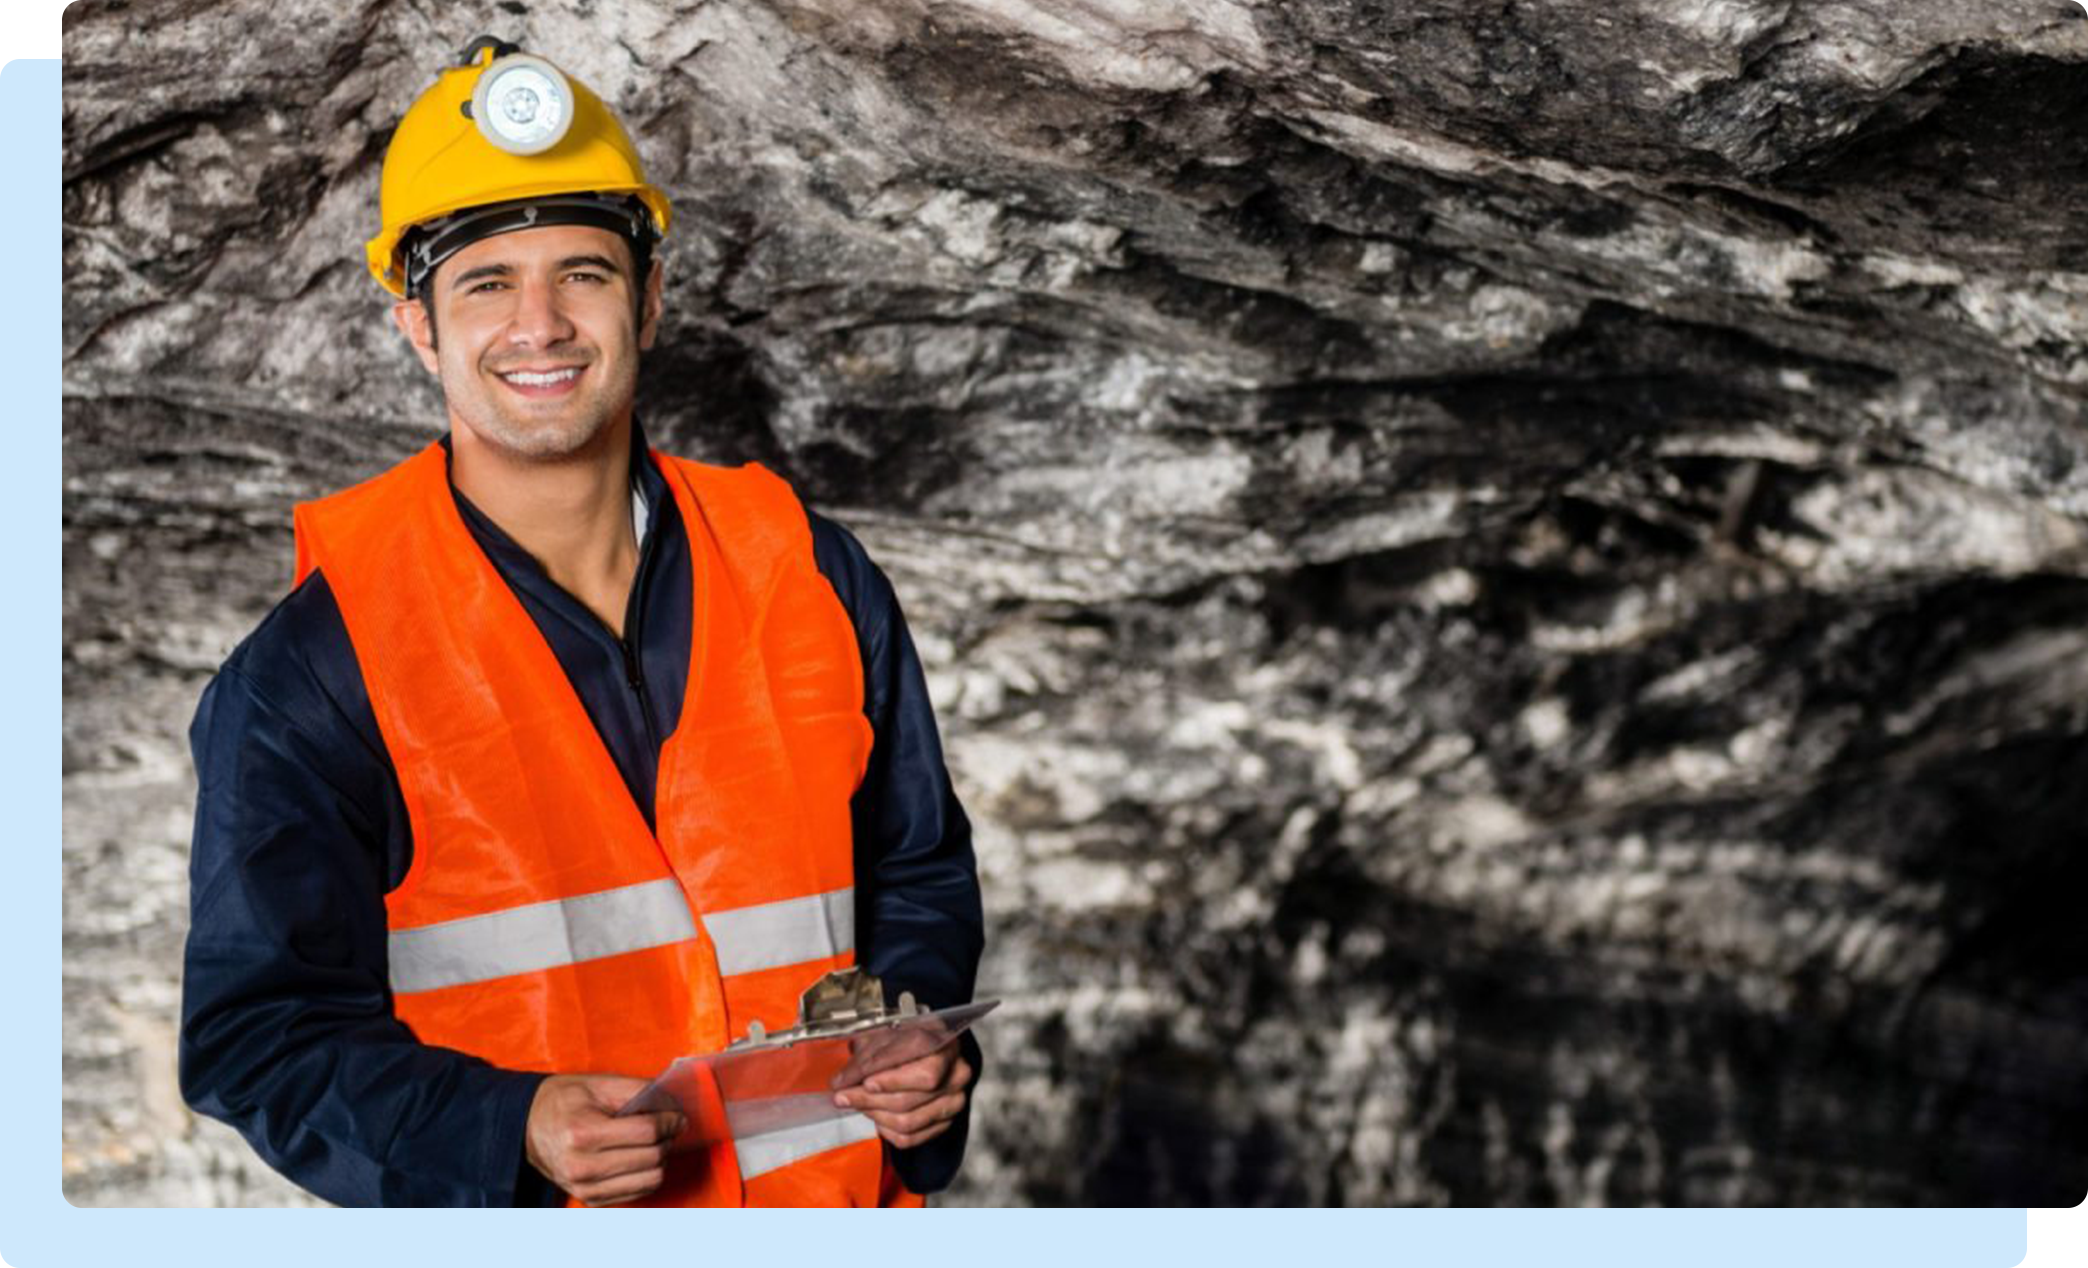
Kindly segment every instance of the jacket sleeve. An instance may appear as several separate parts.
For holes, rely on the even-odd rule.
[[[865,774],[852,803],[857,889],[858,959],[893,995],[907,989],[928,1007],[946,1007],[970,1001],[983,944],[983,917],[969,822],[951,787],[920,661],[891,585],[853,536],[831,521],[812,515],[815,556],[853,620],[865,670],[865,709],[876,736]],[[915,1193],[936,1192],[950,1185],[962,1160],[969,1126],[969,1101],[964,1115],[942,1137],[892,1155],[901,1178]],[[975,1072],[982,1067],[977,1037],[968,1032],[963,1039],[965,1053]]]
[[[191,923],[185,955],[179,1060],[182,1093],[194,1109],[234,1126],[267,1163],[307,1190],[341,1205],[506,1205],[542,1192],[523,1186],[523,1129],[540,1075],[502,1070],[460,1052],[422,1044],[393,1014],[388,986],[384,896],[411,854],[404,811],[331,591],[315,573],[241,646],[206,690],[189,735],[200,783],[190,871]]]

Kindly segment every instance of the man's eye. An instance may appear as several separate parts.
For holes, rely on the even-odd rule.
[[[475,284],[469,287],[467,293],[480,293],[503,287],[504,283],[498,281],[486,280]]]
[[[601,274],[590,272],[575,272],[568,275],[569,280],[577,280],[598,283],[606,280]]]

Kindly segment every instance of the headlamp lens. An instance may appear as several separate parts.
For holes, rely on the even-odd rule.
[[[563,76],[547,62],[526,54],[497,59],[482,73],[475,89],[472,116],[483,136],[497,148],[519,155],[536,154],[550,148],[564,136],[572,121],[573,95]]]

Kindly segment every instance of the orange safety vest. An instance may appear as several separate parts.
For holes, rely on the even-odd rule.
[[[854,889],[849,803],[872,749],[853,623],[815,564],[806,514],[786,484],[757,464],[729,470],[656,455],[689,536],[694,606],[688,680],[678,727],[660,751],[655,833],[648,827],[551,648],[461,519],[450,493],[445,450],[434,444],[379,477],[296,510],[297,579],[322,568],[339,606],[409,813],[415,850],[406,877],[386,898],[390,979],[397,1014],[422,1042],[463,1050],[507,1069],[652,1077],[680,1055],[717,1051],[757,1020],[770,1030],[794,1024],[800,993],[823,973],[853,962]],[[674,1154],[652,1205],[919,1205],[892,1174],[872,1123],[857,1115]]]

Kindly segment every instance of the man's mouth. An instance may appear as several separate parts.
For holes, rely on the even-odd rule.
[[[545,397],[559,395],[571,390],[583,367],[572,366],[548,370],[515,370],[500,373],[498,377],[513,389],[526,396]]]

